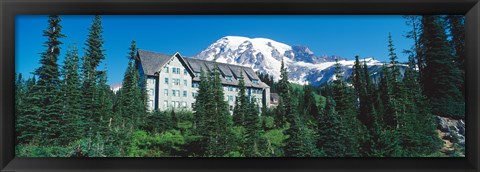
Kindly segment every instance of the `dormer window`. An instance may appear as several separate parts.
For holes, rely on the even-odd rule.
[[[200,77],[201,73],[199,72],[195,72],[195,76],[198,77]]]
[[[253,84],[258,85],[258,80],[257,79],[253,79],[252,82]]]
[[[231,76],[227,76],[225,77],[226,81],[231,82],[232,82],[232,77]]]

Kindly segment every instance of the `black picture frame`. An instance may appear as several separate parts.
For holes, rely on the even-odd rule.
[[[0,66],[0,171],[10,172],[17,171],[247,171],[400,171],[478,171],[480,162],[479,138],[480,90],[478,83],[480,63],[478,59],[480,51],[480,4],[478,0],[231,0],[227,1],[217,0],[74,0],[0,0],[1,23]],[[107,14],[111,15],[178,14],[184,15],[195,14],[230,14],[234,15],[239,14],[247,15],[282,14],[296,15],[317,14],[363,15],[368,14],[386,15],[413,14],[459,14],[466,15],[466,50],[467,54],[466,91],[466,158],[460,158],[22,158],[14,157],[14,84],[15,62],[15,16],[24,14]]]

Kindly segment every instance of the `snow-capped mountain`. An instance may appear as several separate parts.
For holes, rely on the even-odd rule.
[[[339,59],[339,63],[342,65],[345,79],[351,74],[351,69],[355,60],[347,60],[341,57],[333,55],[323,55],[319,56],[314,54],[308,47],[302,46],[292,46],[269,39],[265,38],[250,38],[238,36],[227,36],[218,40],[196,55],[192,58],[207,60],[217,60],[217,62],[233,64],[251,67],[255,70],[273,76],[274,80],[278,80],[280,75],[280,66],[283,59],[289,73],[289,80],[294,83],[303,84],[309,83],[313,85],[319,85],[334,80],[334,69],[335,59]],[[368,67],[377,66],[381,66],[380,62],[371,58],[364,59]]]
[[[121,82],[119,83],[112,83],[114,84],[110,85],[110,89],[115,93],[117,93],[122,87],[122,83]]]

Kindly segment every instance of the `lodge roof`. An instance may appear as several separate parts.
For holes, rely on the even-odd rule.
[[[189,66],[184,66],[195,72],[193,73],[201,73],[201,70],[206,70],[211,71],[214,67],[214,61],[208,61],[204,60],[189,58],[184,58],[179,54],[170,55],[154,52],[143,50],[138,50],[138,53],[145,75],[153,76],[162,69],[165,64],[175,55],[177,55],[186,62]],[[253,70],[252,68],[248,67],[216,62],[217,65],[222,75],[221,79],[222,84],[229,85],[238,85],[239,81],[238,80],[242,72],[244,77],[245,85],[247,87],[265,88],[270,87],[261,81]],[[199,77],[195,76],[195,74],[190,75],[194,76],[193,81],[200,81]],[[257,80],[259,84],[254,84],[251,80]],[[226,77],[231,77],[231,81],[227,81]]]

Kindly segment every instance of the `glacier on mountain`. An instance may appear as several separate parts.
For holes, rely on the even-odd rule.
[[[218,40],[196,55],[190,58],[195,58],[205,60],[216,60],[216,62],[240,65],[250,67],[257,71],[273,76],[274,80],[278,80],[280,75],[280,67],[283,59],[289,73],[289,80],[294,83],[303,84],[321,85],[327,82],[333,81],[334,75],[334,69],[335,59],[338,59],[344,72],[344,79],[348,78],[351,73],[351,69],[355,60],[350,60],[334,55],[324,55],[318,56],[306,46],[292,46],[266,38],[251,38],[239,36],[226,36]],[[360,60],[366,62],[368,67],[376,66],[374,72],[379,69],[382,63],[372,58],[367,58]]]

